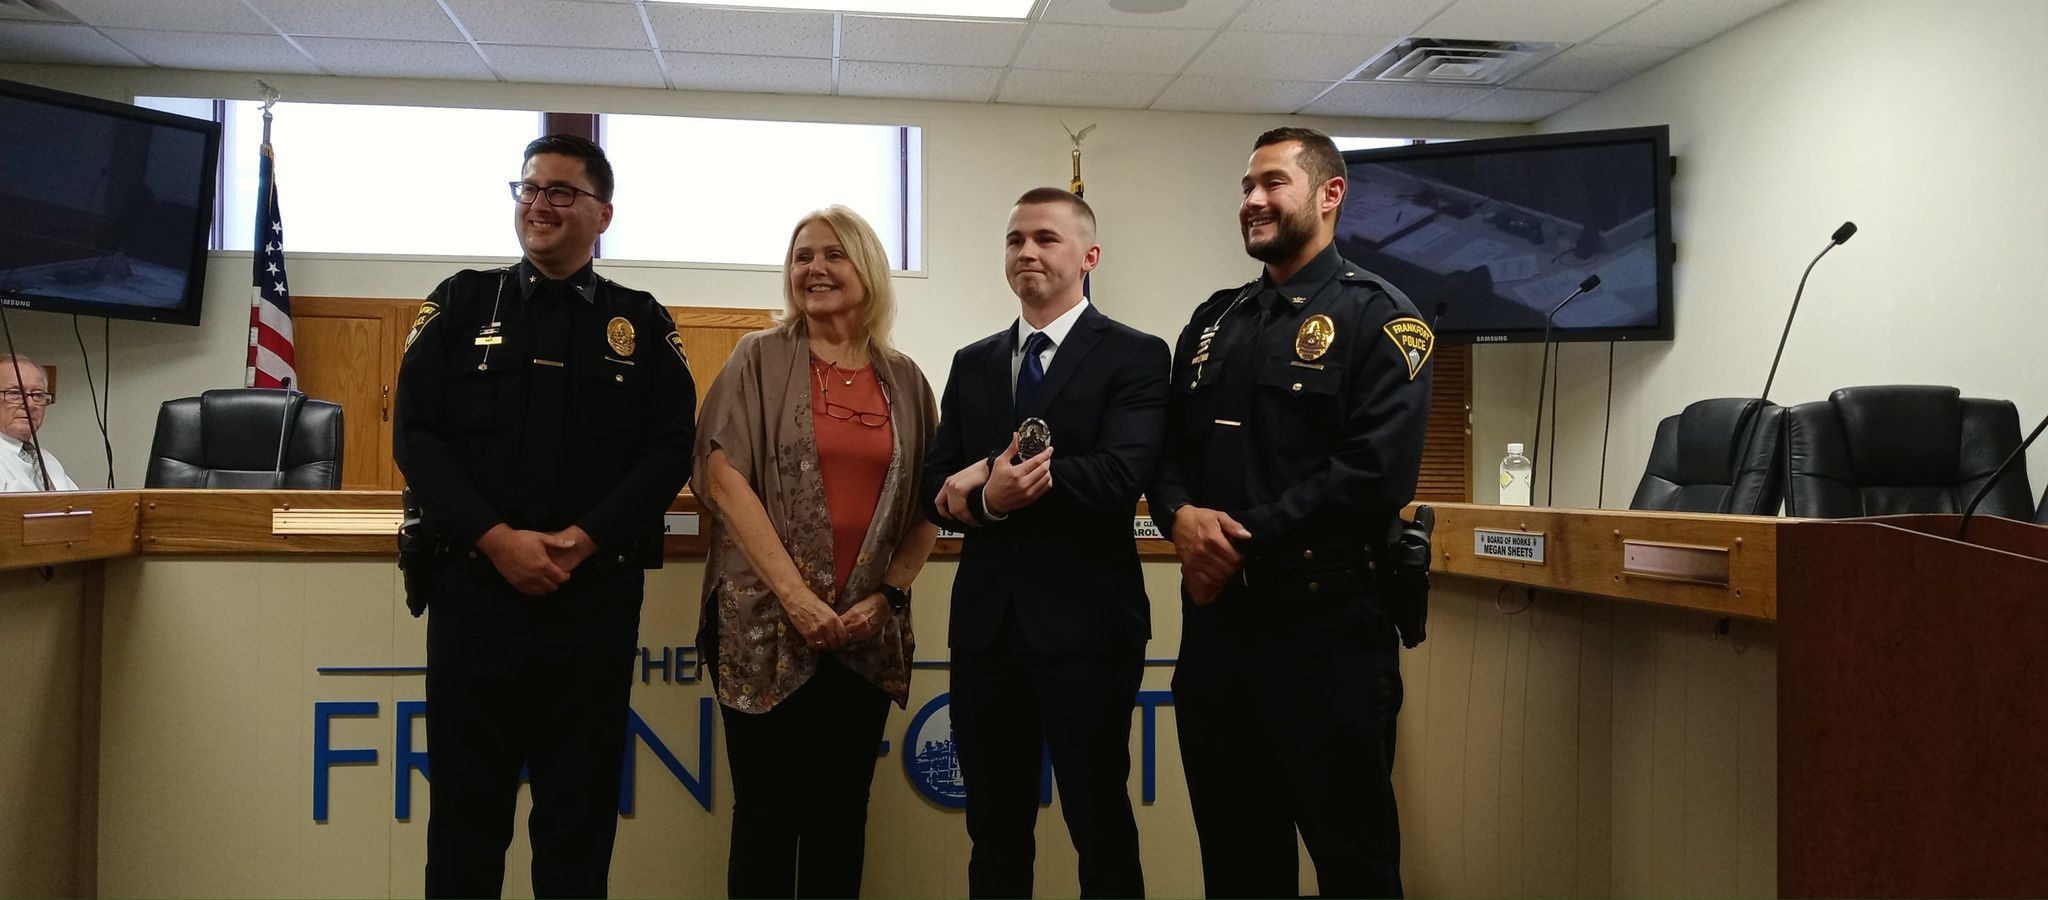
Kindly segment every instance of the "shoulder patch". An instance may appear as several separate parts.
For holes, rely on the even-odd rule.
[[[678,331],[672,331],[665,336],[667,342],[687,368],[688,360],[684,347]]]
[[[426,301],[421,306],[415,318],[405,341],[404,350],[408,351],[427,325],[440,313],[439,305],[432,301]]]
[[[1389,321],[1382,329],[1397,348],[1407,367],[1410,382],[1417,377],[1433,351],[1435,339],[1433,333],[1426,323],[1415,317],[1402,317]]]

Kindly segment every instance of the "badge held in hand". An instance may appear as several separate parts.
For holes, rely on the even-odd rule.
[[[1030,459],[1040,454],[1050,445],[1052,433],[1049,424],[1039,417],[1031,417],[1024,420],[1018,427],[1018,441],[1019,453],[1017,462]]]

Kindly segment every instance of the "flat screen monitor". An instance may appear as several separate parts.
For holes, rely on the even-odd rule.
[[[1571,341],[1670,340],[1673,333],[1668,127],[1659,126],[1496,139],[1458,141],[1345,152],[1349,186],[1336,232],[1340,252],[1407,293],[1445,341],[1481,342],[1540,341],[1548,313],[1589,277],[1598,274],[1601,285],[1559,311],[1553,337]]]
[[[199,322],[209,239],[212,227],[221,129],[216,123],[0,80],[0,210],[0,300],[6,307],[194,325]]]

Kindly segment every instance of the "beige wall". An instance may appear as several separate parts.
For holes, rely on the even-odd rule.
[[[1860,234],[1824,259],[1812,276],[1771,397],[1782,404],[1822,399],[1834,388],[1864,384],[1925,383],[1956,385],[1968,395],[2015,400],[2026,428],[2048,413],[2048,385],[2038,361],[2048,326],[2048,280],[2039,261],[2048,236],[2048,171],[2038,161],[2048,130],[2048,88],[2012,63],[2034,57],[2048,29],[2048,5],[2036,0],[1797,0],[1538,125],[1543,132],[1669,123],[1680,166],[1673,188],[1678,253],[1676,342],[1619,347],[1606,506],[1627,505],[1659,420],[1697,399],[1760,392],[1801,270],[1844,219],[1858,222]],[[1565,347],[1557,499],[1559,505],[1594,505],[1606,358],[1604,345]],[[1529,434],[1536,356],[1486,348],[1475,391],[1482,398],[1523,397],[1478,423],[1475,457],[1490,471],[1506,442]],[[2048,476],[2048,441],[2029,456],[2037,496]]]
[[[1396,783],[1404,821],[1404,873],[1413,896],[1770,896],[1775,892],[1775,651],[1769,627],[1738,624],[1730,637],[1716,637],[1711,616],[1546,594],[1535,599],[1482,582],[1440,579],[1428,643],[1403,658],[1408,701],[1399,723]],[[109,896],[417,896],[424,862],[425,782],[415,775],[412,818],[393,821],[395,702],[423,697],[421,677],[319,675],[319,666],[416,665],[424,660],[424,624],[403,614],[389,562],[131,558],[108,562],[104,668],[106,691],[98,836],[100,891]],[[635,752],[637,813],[622,823],[611,881],[615,896],[713,896],[722,893],[731,793],[719,744],[711,812],[701,809],[644,746]],[[968,844],[960,817],[913,792],[901,760],[909,717],[948,683],[944,669],[917,672],[910,711],[893,712],[873,789],[866,894],[931,898],[964,895]],[[1150,895],[1199,896],[1200,873],[1170,706],[1157,712],[1157,801],[1137,809]],[[700,775],[698,710],[707,686],[665,683],[635,684],[634,708],[692,773]],[[640,637],[647,647],[692,643],[700,564],[677,564],[652,575]],[[376,765],[333,767],[328,821],[311,819],[314,702],[376,701],[377,717],[334,719],[330,747],[377,749]],[[917,585],[918,659],[941,660],[952,563],[933,563]],[[1038,896],[1074,896],[1079,886],[1058,805],[1041,815]],[[1156,632],[1148,656],[1171,659],[1179,643],[1173,566],[1146,564]],[[531,894],[523,832],[508,871],[508,895]],[[1134,723],[1132,795],[1137,798],[1142,739]],[[1144,689],[1165,690],[1171,669],[1149,668]],[[1303,890],[1314,891],[1313,868],[1303,866]]]
[[[1525,127],[1456,123],[1072,109],[1001,105],[448,82],[265,76],[291,100],[443,105],[910,124],[922,126],[925,200],[924,273],[898,278],[898,342],[941,388],[954,350],[1005,326],[1017,313],[1001,274],[1001,228],[1012,200],[1031,186],[1068,183],[1070,143],[1059,123],[1099,125],[1086,144],[1087,194],[1099,217],[1104,260],[1093,281],[1097,301],[1106,312],[1146,331],[1172,338],[1208,292],[1256,277],[1258,267],[1243,255],[1236,227],[1237,184],[1253,136],[1279,124],[1302,124],[1351,135],[1476,136],[1517,132]],[[247,324],[247,254],[215,253],[210,260],[204,322],[197,328],[115,321],[113,428],[120,486],[140,487],[157,407],[162,400],[241,383]],[[294,255],[289,262],[294,295],[422,297],[456,268],[497,261]],[[125,101],[136,94],[254,98],[253,75],[0,65],[0,76]],[[755,269],[603,264],[605,274],[676,305],[779,307],[779,273]],[[50,443],[80,484],[100,483],[106,468],[95,451],[99,443],[79,378],[65,374],[66,399],[49,416]],[[20,313],[12,317],[22,351],[77,372],[78,351],[68,316]],[[635,208],[631,185],[621,186],[618,217],[716,214],[712,211]],[[287,205],[294,179],[338,176],[292,169],[290,145],[279,145],[281,185]],[[364,136],[380,152],[411,146],[403,136]],[[516,177],[518,147],[507,147],[506,171],[488,177]],[[732,177],[731,172],[676,173],[683,178]],[[504,240],[507,255],[518,253],[508,220]],[[394,206],[394,216],[422,212]]]

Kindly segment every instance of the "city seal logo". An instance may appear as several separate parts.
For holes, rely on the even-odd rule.
[[[1336,335],[1336,331],[1333,320],[1327,315],[1317,314],[1304,321],[1298,330],[1295,341],[1295,349],[1298,356],[1302,361],[1312,362],[1322,357],[1331,349]]]
[[[404,350],[408,351],[414,342],[420,335],[427,324],[431,322],[440,312],[438,305],[433,302],[429,301],[423,303],[416,315],[405,341]]]
[[[607,342],[613,351],[621,357],[631,356],[636,348],[634,328],[628,320],[622,317],[614,317],[608,323],[606,329]]]
[[[949,694],[942,693],[924,705],[913,718],[907,733],[902,753],[906,774],[914,788],[927,800],[945,809],[960,810],[966,807],[964,785],[957,759],[950,723]]]
[[[1383,329],[1402,357],[1408,368],[1409,379],[1413,382],[1432,353],[1435,339],[1432,330],[1421,320],[1411,317],[1401,317],[1388,322]]]

